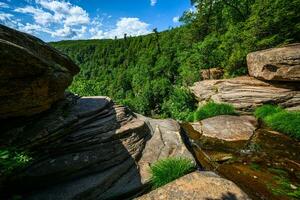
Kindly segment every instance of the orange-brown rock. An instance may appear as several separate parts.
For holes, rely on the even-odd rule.
[[[212,172],[193,172],[174,181],[151,192],[147,194],[135,199],[138,200],[156,200],[160,199],[167,200],[213,200],[231,199],[246,200],[250,200],[250,198],[236,185],[232,182],[228,180],[222,178]]]
[[[247,61],[248,69],[250,76],[264,80],[277,81],[300,81],[300,42],[295,44],[291,44],[284,47],[268,49],[251,53],[247,55]]]
[[[0,24],[0,119],[3,119],[11,117],[30,116],[49,109],[51,105],[59,99],[63,98],[65,89],[71,84],[73,76],[79,72],[79,68],[67,57],[39,39],[30,35],[11,29]]]

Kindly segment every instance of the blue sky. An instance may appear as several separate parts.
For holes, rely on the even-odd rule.
[[[46,41],[54,41],[70,39],[98,39],[119,37],[123,37],[124,33],[134,36],[148,34],[156,27],[160,31],[165,30],[171,27],[175,27],[180,25],[178,19],[184,11],[191,9],[190,0],[0,0],[0,23],[8,26],[34,35]]]

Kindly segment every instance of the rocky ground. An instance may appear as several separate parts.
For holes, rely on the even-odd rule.
[[[30,152],[33,159],[29,164],[20,169],[16,169],[7,174],[0,173],[0,198],[7,199],[14,195],[19,195],[25,199],[47,200],[72,199],[182,199],[295,199],[300,187],[300,142],[272,130],[253,117],[251,113],[256,107],[266,103],[275,103],[289,109],[300,109],[299,75],[300,45],[296,44],[279,49],[273,49],[248,55],[249,70],[252,77],[241,77],[233,79],[213,80],[206,80],[196,83],[191,89],[201,104],[210,100],[232,104],[241,114],[236,116],[219,116],[192,123],[180,123],[171,119],[153,119],[131,112],[128,108],[115,104],[109,97],[80,97],[65,91],[79,69],[71,60],[35,37],[16,31],[0,25],[0,83],[0,109],[1,117],[0,148],[12,147]],[[149,170],[150,166],[157,161],[169,157],[181,157],[188,158],[205,171],[196,171],[151,192],[149,182],[150,177]],[[206,73],[207,78],[220,78],[221,70],[212,70]]]

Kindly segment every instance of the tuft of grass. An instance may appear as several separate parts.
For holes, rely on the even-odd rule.
[[[257,108],[254,113],[255,117],[261,119],[265,119],[265,117],[269,116],[276,113],[283,111],[283,109],[281,107],[272,105],[264,105],[262,106]]]
[[[300,112],[295,112],[281,111],[283,112],[276,113],[265,118],[265,123],[270,127],[275,130],[286,134],[294,138],[299,139],[300,139]]]
[[[195,165],[193,164],[192,160],[184,158],[169,158],[162,160],[159,161],[153,164],[150,168],[151,178],[151,182],[153,186],[154,189],[162,186],[174,180],[191,172],[195,169]]]
[[[197,121],[212,117],[220,115],[235,115],[237,114],[233,106],[229,104],[221,103],[208,102],[208,103],[198,108],[197,111],[194,112],[194,121]]]
[[[266,125],[275,130],[283,133],[288,135],[293,138],[300,139],[300,112],[294,111],[287,111],[277,106],[267,105],[265,105],[260,107],[255,110],[255,116],[258,118],[262,119],[266,124]]]

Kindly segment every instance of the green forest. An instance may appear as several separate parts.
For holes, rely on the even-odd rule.
[[[68,55],[80,66],[81,70],[74,80],[69,90],[83,96],[94,96],[103,95],[108,96],[118,103],[126,105],[136,112],[153,117],[171,117],[177,119],[184,119],[197,108],[193,97],[189,92],[187,87],[200,80],[200,70],[215,67],[222,67],[226,78],[247,74],[246,56],[249,52],[283,45],[300,41],[300,0],[195,0],[190,2],[196,7],[196,11],[186,11],[181,18],[182,26],[161,32],[154,29],[152,34],[144,36],[132,37],[124,35],[124,38],[120,39],[65,41],[51,43],[51,45]]]

